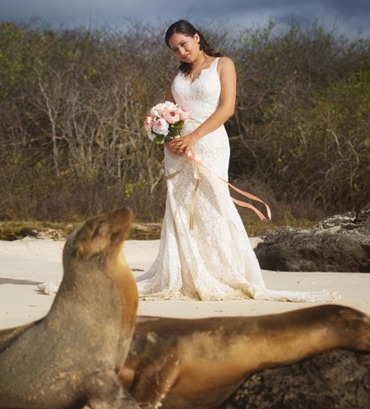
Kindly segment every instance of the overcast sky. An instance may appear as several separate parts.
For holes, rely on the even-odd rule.
[[[125,18],[131,18],[144,21],[155,22],[159,21],[172,22],[184,17],[194,24],[215,21],[222,21],[228,27],[248,27],[265,26],[268,20],[273,20],[282,27],[293,17],[299,22],[307,26],[315,20],[330,29],[335,26],[338,33],[342,33],[350,37],[356,37],[360,31],[363,36],[370,37],[370,0],[0,0],[0,21],[19,21],[28,22],[33,17],[38,17],[55,27],[62,25],[71,28],[78,25],[97,26],[105,24],[117,28],[124,25]]]

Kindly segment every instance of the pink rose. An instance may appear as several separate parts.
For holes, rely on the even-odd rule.
[[[182,108],[179,108],[179,115],[181,120],[185,121],[189,119],[190,119],[191,116],[190,116],[189,112]]]
[[[144,123],[144,127],[147,132],[151,131],[152,125],[153,125],[155,121],[154,121],[152,116],[149,116],[145,118]]]
[[[172,107],[166,107],[164,110],[163,115],[165,120],[170,124],[175,124],[175,123],[180,121],[180,117],[179,112],[177,109],[173,109]]]
[[[164,103],[159,103],[151,109],[150,113],[152,116],[159,117],[163,117],[163,112],[166,106]]]
[[[172,102],[168,101],[165,101],[164,106],[170,109],[175,110],[177,109],[177,105]]]

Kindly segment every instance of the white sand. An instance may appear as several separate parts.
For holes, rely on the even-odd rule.
[[[37,293],[37,285],[42,282],[55,280],[62,277],[62,267],[61,258],[64,241],[43,240],[26,238],[22,240],[10,242],[0,241],[0,328],[11,327],[33,321],[46,315],[55,297]],[[341,293],[342,297],[337,303],[357,308],[370,315],[370,274],[358,273],[296,273],[264,271],[263,273],[268,287],[274,289],[284,289],[302,291],[317,291],[324,289]],[[235,301],[208,302],[200,301],[142,301],[139,306],[139,315],[156,315],[188,318],[212,316],[255,315],[280,312],[312,306],[314,304],[247,300]],[[159,240],[152,241],[127,241],[124,251],[126,259],[136,276],[142,274],[151,264],[154,260],[158,251]],[[259,239],[251,239],[253,246]]]

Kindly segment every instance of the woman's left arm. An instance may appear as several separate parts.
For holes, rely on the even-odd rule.
[[[169,143],[176,149],[183,152],[183,155],[187,155],[191,148],[199,139],[217,129],[227,121],[233,114],[235,109],[236,91],[236,73],[233,61],[227,57],[221,57],[218,68],[220,77],[221,89],[220,104],[216,111],[203,123],[191,133],[181,138],[174,139]]]

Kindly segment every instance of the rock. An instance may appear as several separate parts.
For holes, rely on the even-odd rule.
[[[134,223],[131,231],[129,237],[130,240],[156,240],[160,238],[161,227],[161,223]]]
[[[291,271],[355,272],[370,272],[370,203],[363,209],[359,213],[351,212],[341,215],[337,215],[321,221],[312,231],[297,231],[288,227],[280,228],[274,231],[265,232],[264,240],[254,249],[262,269],[270,270]]]
[[[60,240],[64,240],[65,238],[65,234],[62,230],[58,229],[46,228],[42,228],[42,229],[39,233],[38,231],[37,238],[40,239],[47,239]]]
[[[358,352],[337,349],[329,351],[299,363],[279,368],[265,370],[253,375],[241,385],[236,393],[231,398],[223,408],[228,409],[356,409],[370,409],[370,354],[362,354]]]
[[[21,236],[24,237],[37,237],[38,233],[37,230],[29,228],[30,227],[23,227],[20,232]]]

